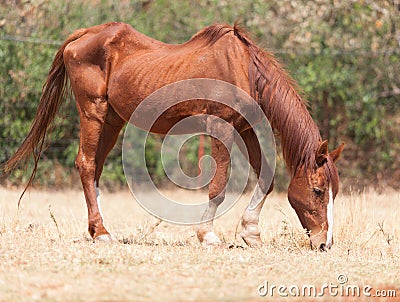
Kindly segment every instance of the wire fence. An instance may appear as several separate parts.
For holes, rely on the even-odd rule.
[[[64,42],[56,40],[41,39],[30,37],[16,36],[6,35],[2,35],[4,36],[0,36],[0,40],[7,41],[17,42],[24,43],[38,44],[45,45],[52,45],[59,46]]]
[[[302,49],[298,50],[290,49],[268,49],[272,52],[276,54],[285,54],[308,55],[315,55],[324,54],[324,52],[328,55],[338,56],[343,55],[362,55],[367,56],[394,54],[400,53],[400,35],[398,41],[398,47],[391,47],[389,48],[372,50],[367,48],[339,49],[334,50],[330,49],[328,50],[330,51],[313,49],[307,50]],[[0,36],[0,40],[4,41],[8,41],[20,43],[26,43],[44,45],[48,45],[61,46],[63,42],[59,40],[43,39],[36,38],[32,37],[28,37],[7,35],[2,35],[4,36]]]

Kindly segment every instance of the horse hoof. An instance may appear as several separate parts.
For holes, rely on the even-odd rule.
[[[241,237],[248,247],[254,248],[258,248],[262,247],[263,243],[259,236],[244,236],[242,235]]]
[[[222,243],[220,239],[218,237],[214,232],[208,232],[204,235],[203,239],[202,244],[203,247],[207,247],[220,246]]]
[[[110,234],[102,234],[104,235],[100,235],[95,238],[94,237],[94,242],[109,243],[109,244],[114,243],[114,240],[112,238]]]
[[[204,248],[212,249],[225,250],[229,250],[237,248],[237,246],[231,243],[224,243],[220,242],[222,243],[208,244],[202,244]]]

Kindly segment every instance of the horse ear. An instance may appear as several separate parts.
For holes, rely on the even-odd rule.
[[[328,142],[327,140],[323,140],[325,141],[321,142],[316,152],[316,162],[318,166],[322,166],[325,162],[327,159],[329,153],[328,152]]]
[[[345,144],[343,142],[338,148],[329,153],[334,163],[335,162],[339,159],[339,158],[344,148]]]

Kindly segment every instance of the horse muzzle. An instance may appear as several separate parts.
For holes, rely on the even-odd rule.
[[[310,243],[311,249],[316,250],[323,252],[325,252],[332,248],[332,240],[331,242],[327,242],[327,232],[325,231],[321,232],[318,232],[320,233],[313,235],[311,232],[310,237]]]

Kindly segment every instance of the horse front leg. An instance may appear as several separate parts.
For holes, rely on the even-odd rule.
[[[258,247],[262,245],[262,241],[260,237],[259,224],[259,216],[267,196],[273,189],[273,173],[263,153],[259,144],[258,139],[253,129],[250,128],[241,134],[246,150],[242,144],[238,144],[240,150],[248,160],[258,178],[258,181],[250,202],[243,214],[241,220],[242,230],[240,235],[246,244],[251,247]]]
[[[222,243],[214,231],[213,222],[218,206],[224,201],[227,181],[227,175],[230,162],[230,152],[233,141],[233,127],[222,122],[215,122],[207,126],[208,131],[211,135],[211,155],[215,162],[216,168],[214,175],[209,184],[209,204],[202,217],[202,223],[197,230],[197,237],[203,246],[210,246],[221,245]]]
[[[272,183],[270,187],[267,191],[264,186],[263,189],[258,183],[252,196],[251,200],[249,204],[246,208],[242,216],[241,220],[242,230],[240,235],[244,242],[250,247],[260,247],[263,243],[260,236],[259,223],[259,219],[260,213],[265,202],[267,196],[273,189]]]

